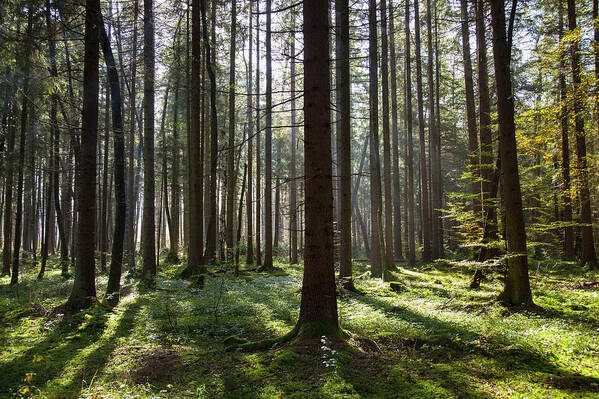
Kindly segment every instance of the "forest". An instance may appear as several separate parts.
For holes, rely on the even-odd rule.
[[[599,398],[599,77],[599,0],[2,0],[0,8],[0,398]]]

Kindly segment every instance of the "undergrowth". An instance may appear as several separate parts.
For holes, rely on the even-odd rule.
[[[98,303],[88,310],[71,315],[53,312],[67,297],[73,280],[63,281],[55,258],[43,281],[37,281],[34,265],[25,263],[18,293],[6,277],[0,280],[0,397],[62,398],[67,397],[102,398],[452,398],[599,398],[599,285],[587,284],[599,280],[599,273],[585,271],[569,263],[533,263],[530,270],[535,302],[544,309],[536,312],[515,312],[493,302],[502,285],[498,275],[490,278],[476,291],[468,289],[471,275],[467,270],[436,264],[409,268],[401,263],[392,277],[402,284],[398,293],[380,280],[367,278],[366,265],[356,264],[356,287],[366,295],[343,295],[339,300],[340,325],[350,336],[346,339],[325,336],[251,352],[229,351],[222,342],[231,335],[258,342],[282,336],[294,328],[300,302],[301,266],[276,265],[282,269],[275,273],[258,273],[242,266],[239,276],[221,265],[205,277],[203,287],[177,278],[183,265],[162,264],[154,291],[138,292],[135,280],[124,280],[121,301],[114,309]],[[98,292],[100,299],[105,289],[106,276],[98,276]]]

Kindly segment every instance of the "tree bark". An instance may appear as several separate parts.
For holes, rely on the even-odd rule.
[[[472,203],[472,210],[476,213],[480,213],[480,201],[479,162],[479,149],[477,133],[476,116],[473,82],[473,77],[471,61],[469,24],[468,0],[460,0],[461,18],[461,28],[464,71],[464,78],[466,101],[467,124],[470,168],[472,176],[471,190],[473,198]]]
[[[101,15],[100,0],[86,0],[85,23],[84,83],[83,92],[82,127],[79,169],[77,187],[78,223],[77,240],[78,254],[72,291],[67,304],[71,309],[76,310],[89,306],[96,295],[95,280],[95,239],[96,183],[96,153],[98,129],[99,56],[100,19]]]
[[[116,211],[112,242],[111,259],[106,295],[109,300],[118,300],[118,294],[120,290],[120,283],[122,270],[125,227],[125,222],[127,211],[127,206],[125,182],[125,149],[122,110],[122,97],[119,77],[115,60],[110,44],[110,40],[100,13],[101,44],[107,69],[111,95],[112,127],[114,138],[114,172],[116,207]]]
[[[143,205],[142,234],[143,259],[142,278],[151,284],[156,275],[155,224],[155,182],[154,159],[154,95],[155,65],[153,0],[144,0],[144,144],[143,148],[144,170]]]
[[[397,91],[397,64],[395,44],[394,10],[393,1],[389,0],[389,42],[391,75],[390,76],[391,101],[392,139],[392,167],[393,201],[393,251],[395,259],[403,259],[402,237],[401,204],[401,188],[400,183],[399,160],[400,157],[399,152],[399,132],[397,110],[398,110]]]
[[[405,69],[406,77],[406,98],[405,102],[406,138],[405,164],[407,165],[407,207],[408,229],[408,261],[410,265],[415,265],[415,218],[414,195],[413,147],[412,127],[412,100],[411,81],[410,27],[409,0],[406,0],[405,9],[405,41],[406,65]]]
[[[265,218],[264,222],[265,226],[265,250],[263,268],[268,269],[273,267],[273,243],[272,186],[272,67],[271,28],[271,0],[266,0],[266,96],[266,115],[265,138],[265,173],[264,206]]]
[[[389,73],[388,69],[389,61],[388,57],[389,51],[387,25],[387,13],[386,0],[381,0],[380,5],[381,33],[381,42],[382,46],[381,55],[382,104],[383,118],[382,122],[383,130],[383,157],[384,195],[384,229],[385,249],[384,254],[385,264],[384,271],[394,266],[393,242],[393,203],[392,199],[391,160],[390,126],[389,95]],[[384,274],[382,278],[387,278]]]
[[[290,252],[291,250],[290,263],[293,264],[298,263],[298,249],[297,196],[297,175],[296,171],[297,155],[297,141],[296,110],[296,72],[295,59],[296,55],[295,38],[295,12],[293,15],[293,21],[290,46],[290,50],[291,58],[290,62],[291,106],[291,146],[290,179]]]
[[[306,240],[304,270],[300,313],[296,328],[300,337],[312,337],[339,333],[333,259],[333,215],[331,138],[330,121],[329,43],[328,38],[328,19],[327,15],[328,3],[316,0],[304,0],[303,14],[305,23],[303,28],[305,47],[304,53],[305,111],[304,122],[305,156]]]
[[[384,251],[384,244],[382,239],[381,222],[381,184],[379,150],[378,124],[379,120],[378,113],[378,69],[377,62],[378,58],[377,39],[377,9],[375,0],[369,0],[369,103],[369,131],[370,153],[370,197],[371,201],[370,205],[371,223],[371,248],[372,276],[381,278],[384,274],[384,266],[382,258]]]
[[[514,98],[512,92],[512,87],[510,66],[511,52],[511,39],[506,34],[505,8],[503,1],[493,1],[491,5],[491,14],[493,37],[493,49],[496,85],[498,118],[500,144],[502,183],[502,196],[505,208],[505,234],[508,254],[507,269],[504,287],[499,299],[510,305],[533,305],[529,281],[528,272],[526,237],[522,206],[522,201],[518,165],[514,115]],[[517,6],[514,1],[513,7]]]
[[[256,223],[256,265],[262,265],[261,232],[261,198],[262,194],[261,187],[261,176],[262,172],[261,165],[261,134],[260,111],[260,55],[260,0],[256,0],[256,6],[257,10],[256,15],[256,105],[256,187],[256,213],[255,217]]]
[[[254,264],[254,242],[253,237],[254,233],[253,226],[253,143],[254,128],[253,109],[253,44],[253,1],[249,2],[249,32],[248,36],[249,46],[249,53],[247,83],[247,117],[246,115],[248,129],[247,168],[246,214],[247,224],[247,241],[246,264]]]
[[[231,23],[230,46],[229,93],[229,118],[228,141],[226,176],[226,213],[225,238],[227,249],[227,258],[230,259],[233,254],[232,252],[234,245],[234,207],[236,179],[235,170],[235,100],[235,71],[236,49],[236,21],[237,15],[236,0],[230,1],[231,7]]]
[[[422,72],[421,50],[420,29],[419,2],[414,0],[415,28],[415,45],[416,67],[417,89],[418,113],[419,139],[419,163],[421,214],[421,229],[423,244],[423,248],[422,257],[424,262],[429,262],[431,259],[430,226],[430,216],[428,186],[428,169],[426,157],[424,110]]]
[[[579,47],[577,41],[573,41],[570,46],[572,69],[572,79],[574,95],[573,106],[575,126],[577,164],[579,184],[580,212],[580,217],[582,236],[582,263],[594,268],[599,267],[594,246],[592,219],[587,161],[586,139],[584,129],[584,119],[582,114],[584,106],[582,98],[583,94],[580,89],[581,83],[581,71]],[[577,26],[576,21],[575,0],[567,0],[569,28],[572,32]]]
[[[339,177],[339,202],[338,207],[339,211],[338,228],[340,232],[340,265],[339,278],[347,284],[352,284],[352,248],[351,239],[352,235],[351,222],[352,207],[351,184],[351,92],[350,71],[349,6],[348,0],[335,0],[335,9],[336,41],[335,47],[336,53],[336,102],[338,127],[336,132],[337,148],[337,173]],[[295,162],[295,148],[293,148],[292,162]],[[295,143],[295,135],[293,134],[291,142]],[[293,126],[295,123],[295,115],[293,115]],[[293,199],[295,210],[295,197]]]

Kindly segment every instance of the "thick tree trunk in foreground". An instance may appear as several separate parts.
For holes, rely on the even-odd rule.
[[[493,36],[493,48],[496,84],[498,117],[500,145],[502,182],[502,196],[504,201],[506,222],[505,231],[508,251],[507,270],[504,288],[499,299],[510,305],[533,305],[532,296],[529,283],[526,238],[518,166],[514,114],[514,98],[512,94],[512,87],[510,66],[511,42],[506,35],[505,9],[503,1],[493,1],[491,5],[491,13]]]
[[[336,43],[336,83],[337,121],[338,125],[336,138],[337,142],[337,171],[339,178],[339,224],[338,228],[340,232],[340,268],[339,277],[351,284],[352,274],[351,217],[352,209],[351,186],[351,114],[349,47],[349,9],[348,0],[336,0],[335,4]]]
[[[100,20],[101,12],[99,0],[86,0],[85,25],[84,83],[83,93],[82,126],[79,171],[77,178],[78,214],[77,248],[78,252],[73,287],[67,305],[74,310],[80,309],[88,306],[96,295],[95,278],[95,262],[94,253],[95,249],[96,175],[96,154],[98,127],[99,56]]]
[[[339,333],[333,259],[333,212],[330,107],[329,56],[327,2],[316,0],[304,0],[304,49],[305,117],[304,137],[305,141],[305,194],[306,240],[303,281],[300,313],[296,329],[300,337],[310,337]]]
[[[595,268],[599,266],[597,260],[594,244],[592,221],[592,214],[590,201],[589,178],[587,163],[587,158],[586,141],[584,129],[584,119],[582,113],[584,107],[582,97],[585,94],[580,91],[581,82],[581,76],[580,55],[578,41],[573,41],[570,48],[572,67],[572,79],[574,94],[573,107],[575,123],[576,149],[579,186],[580,210],[580,219],[582,234],[582,264],[588,264],[591,268]],[[577,29],[576,21],[575,0],[567,0],[569,28],[571,31]]]

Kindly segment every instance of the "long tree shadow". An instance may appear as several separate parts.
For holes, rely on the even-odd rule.
[[[106,306],[96,305],[94,307],[82,312],[71,315],[66,313],[57,325],[40,341],[11,361],[1,361],[0,366],[0,396],[14,393],[22,384],[28,372],[31,377],[27,384],[34,386],[41,386],[59,376],[68,365],[72,361],[87,347],[96,343],[104,333],[108,318],[111,312]],[[128,304],[123,321],[128,320],[132,323],[133,311]],[[120,329],[121,333],[131,328],[124,324]]]
[[[441,353],[445,350],[451,350],[455,360],[447,363],[455,364],[456,358],[474,355],[489,359],[499,364],[506,374],[520,371],[525,374],[531,370],[543,373],[548,386],[552,386],[564,391],[573,392],[595,393],[599,391],[599,378],[582,376],[558,366],[544,355],[516,342],[510,341],[503,337],[488,337],[480,333],[449,322],[442,321],[433,317],[423,315],[405,307],[393,306],[374,297],[358,297],[356,300],[375,309],[380,309],[389,317],[398,317],[409,322],[417,323],[423,326],[425,331],[434,333],[414,340],[410,345],[422,352],[427,351],[432,347],[438,347]],[[488,374],[486,378],[501,379],[505,376],[497,372]],[[485,345],[476,345],[483,341]],[[459,341],[454,337],[460,337]]]
[[[105,367],[111,355],[119,344],[119,340],[129,336],[132,332],[134,328],[136,319],[142,307],[139,303],[139,299],[137,297],[125,310],[119,318],[118,324],[112,333],[108,336],[100,339],[101,344],[91,353],[87,355],[75,374],[69,378],[68,383],[60,386],[61,393],[67,395],[81,389],[81,382],[84,381],[90,382],[93,376],[101,374]]]

